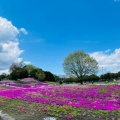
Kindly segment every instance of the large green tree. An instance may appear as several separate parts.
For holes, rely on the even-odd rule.
[[[25,71],[26,69],[29,75],[30,75],[31,71],[35,69],[36,69],[36,67],[32,65],[25,65],[24,67]]]
[[[0,76],[0,80],[4,79],[8,76],[7,75],[6,73],[2,73]]]
[[[46,75],[45,80],[46,81],[50,81],[55,82],[55,78],[53,74],[52,73],[48,71],[44,71],[45,75]]]
[[[21,79],[28,77],[28,73],[27,70],[26,70],[23,68],[17,68],[17,69],[12,71],[10,74],[10,79],[14,80]]]
[[[63,64],[64,72],[69,76],[75,77],[79,78],[81,84],[83,84],[83,79],[82,81],[83,76],[88,75],[95,74],[97,72],[98,68],[98,64],[96,60],[88,54],[83,51],[76,51],[74,52],[69,54],[65,59]]]
[[[22,62],[16,62],[12,63],[9,69],[10,73],[10,77],[9,75],[10,79],[15,80],[23,78],[28,77],[28,73],[27,70],[26,70],[23,68],[25,64]]]
[[[37,68],[36,70],[37,70],[35,73],[35,78],[36,76],[37,80],[41,81],[45,81],[44,80],[46,76],[46,75],[42,69]]]
[[[13,62],[10,67],[9,70],[11,74],[12,72],[18,70],[16,69],[23,68],[24,67],[24,63],[22,62]]]

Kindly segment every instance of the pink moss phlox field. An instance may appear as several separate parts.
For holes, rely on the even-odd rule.
[[[17,83],[17,84],[11,81],[0,81],[0,85],[1,84],[11,87],[18,88],[18,87],[21,88],[19,87],[26,88],[35,87],[48,86],[49,84],[41,82],[30,84],[26,83],[28,84],[23,84]],[[28,78],[23,78],[26,80]],[[32,79],[33,79],[33,78],[32,77]]]
[[[26,78],[20,79],[20,81],[27,82],[34,82],[36,80],[34,78],[28,77],[30,78]]]
[[[67,118],[67,120],[70,120],[74,117],[72,115],[68,115]]]
[[[85,88],[76,87],[66,86],[46,86],[42,88],[38,87],[30,88],[20,88],[1,91],[0,92],[0,96],[2,96],[11,99],[15,99],[26,100],[32,102],[38,102],[47,104],[66,105],[66,106],[81,107],[90,109],[103,110],[107,110],[109,111],[116,110],[120,109],[120,85],[113,85],[109,86],[101,85],[100,86],[96,86]]]

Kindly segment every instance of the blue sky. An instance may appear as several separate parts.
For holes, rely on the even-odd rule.
[[[120,0],[58,0],[18,0],[0,0],[0,17],[3,19],[6,19],[6,23],[11,22],[12,27],[16,27],[18,29],[19,33],[16,33],[15,40],[17,37],[18,52],[21,51],[16,58],[7,61],[5,67],[0,68],[2,70],[7,70],[7,68],[15,59],[20,58],[24,61],[27,61],[34,65],[39,67],[46,71],[49,71],[56,75],[64,74],[62,64],[66,56],[70,53],[76,50],[83,50],[93,56],[98,61],[100,68],[98,69],[104,68],[104,72],[110,71],[111,72],[115,72],[120,71],[120,60],[119,62],[120,54]],[[23,28],[24,30],[21,34],[19,29]],[[4,59],[0,61],[0,63],[4,62],[5,65]],[[7,31],[4,35],[8,36]],[[4,31],[10,27],[6,27]],[[4,33],[0,33],[2,37]],[[4,42],[4,44],[8,44],[8,42]],[[2,24],[1,24],[0,29],[2,29]],[[13,35],[11,31],[11,36]],[[2,23],[4,21],[0,21]]]

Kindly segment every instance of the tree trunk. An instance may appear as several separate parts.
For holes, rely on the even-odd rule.
[[[83,80],[81,78],[80,82],[82,86],[83,84]]]
[[[80,79],[80,84],[83,85],[83,80],[81,75],[79,79]]]

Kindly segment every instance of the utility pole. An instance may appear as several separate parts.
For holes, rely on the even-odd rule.
[[[102,81],[103,79],[103,66],[102,68]]]
[[[103,66],[102,68],[102,75],[103,73]]]

